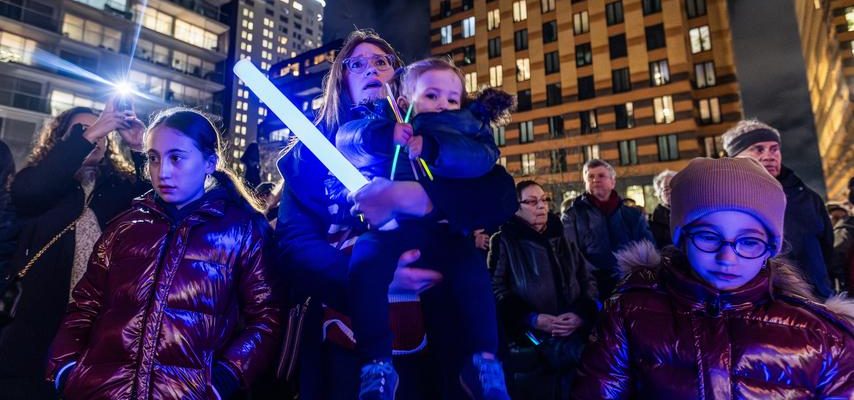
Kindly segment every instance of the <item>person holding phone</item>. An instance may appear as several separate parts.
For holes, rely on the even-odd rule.
[[[129,207],[133,198],[149,190],[151,186],[141,176],[145,158],[141,153],[144,125],[131,110],[119,111],[114,98],[102,112],[83,107],[75,107],[65,111],[46,123],[24,168],[17,174],[11,187],[11,199],[17,211],[21,226],[18,248],[11,261],[11,268],[17,271],[28,269],[21,282],[22,290],[15,317],[0,333],[0,391],[4,398],[38,399],[56,398],[55,390],[44,378],[44,369],[50,344],[57,331],[69,300],[69,294],[84,272],[95,242],[111,219]],[[120,141],[132,151],[132,162],[123,157],[117,146]]]

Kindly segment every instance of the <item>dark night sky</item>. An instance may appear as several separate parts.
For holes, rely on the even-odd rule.
[[[406,63],[428,56],[430,51],[429,42],[430,19],[429,12],[429,0],[417,0],[413,1],[397,0],[327,0],[324,18],[324,42],[346,37],[355,27],[362,28],[372,28],[393,45],[401,54]]]

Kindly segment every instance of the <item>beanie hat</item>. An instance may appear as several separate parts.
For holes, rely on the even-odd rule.
[[[722,135],[724,149],[730,157],[734,157],[756,143],[770,141],[781,143],[781,137],[779,131],[766,124],[756,120],[743,120]]]
[[[705,215],[718,211],[740,211],[751,215],[761,222],[767,231],[773,256],[781,252],[783,237],[783,228],[786,200],[781,184],[773,177],[755,160],[748,158],[723,158],[719,159],[695,158],[680,172],[671,179],[671,212],[670,221],[673,244],[680,246],[683,233],[683,228]]]

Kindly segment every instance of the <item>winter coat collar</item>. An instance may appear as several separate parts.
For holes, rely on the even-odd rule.
[[[780,174],[777,178],[785,190],[801,188],[802,191],[805,185],[801,178],[792,170],[784,165],[781,164]]]
[[[647,241],[636,242],[619,252],[615,253],[623,280],[618,291],[634,288],[643,288],[666,291],[670,293],[678,292],[677,298],[691,304],[693,309],[703,309],[707,312],[741,308],[751,306],[760,302],[782,298],[789,302],[798,304],[823,317],[830,320],[854,336],[854,300],[838,295],[822,301],[813,295],[812,287],[795,268],[778,260],[774,260],[754,279],[735,291],[721,292],[703,283],[689,271],[687,261],[681,251],[671,246],[659,253],[653,244]]]
[[[508,222],[501,226],[500,231],[505,234],[509,234],[522,240],[543,241],[557,237],[563,236],[563,226],[560,220],[556,215],[549,212],[545,231],[542,233],[536,231],[526,222],[519,217],[514,215]]]
[[[141,207],[153,211],[169,221],[179,222],[185,219],[199,220],[206,216],[215,217],[222,217],[225,213],[226,204],[228,201],[228,195],[225,189],[217,187],[207,191],[201,198],[187,205],[180,210],[171,210],[166,208],[171,206],[156,198],[156,194],[153,190],[138,198],[133,201],[134,208]]]
[[[622,200],[616,192],[612,191],[607,201],[601,202],[589,193],[585,192],[573,201],[572,207],[585,207],[598,210],[604,215],[609,216],[621,207]],[[603,211],[603,209],[600,204],[604,206],[608,212]]]

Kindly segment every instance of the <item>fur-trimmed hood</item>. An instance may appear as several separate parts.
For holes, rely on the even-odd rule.
[[[832,296],[823,302],[813,294],[812,285],[804,279],[802,275],[796,268],[780,259],[772,259],[771,266],[770,282],[773,295],[786,297],[795,301],[828,318],[837,318],[846,321],[849,332],[854,333],[854,299],[847,298],[844,293]],[[620,277],[626,282],[632,274],[650,270],[656,273],[668,258],[684,257],[681,251],[671,246],[664,249],[660,253],[653,244],[647,241],[641,241],[632,243],[614,254],[618,261]]]

